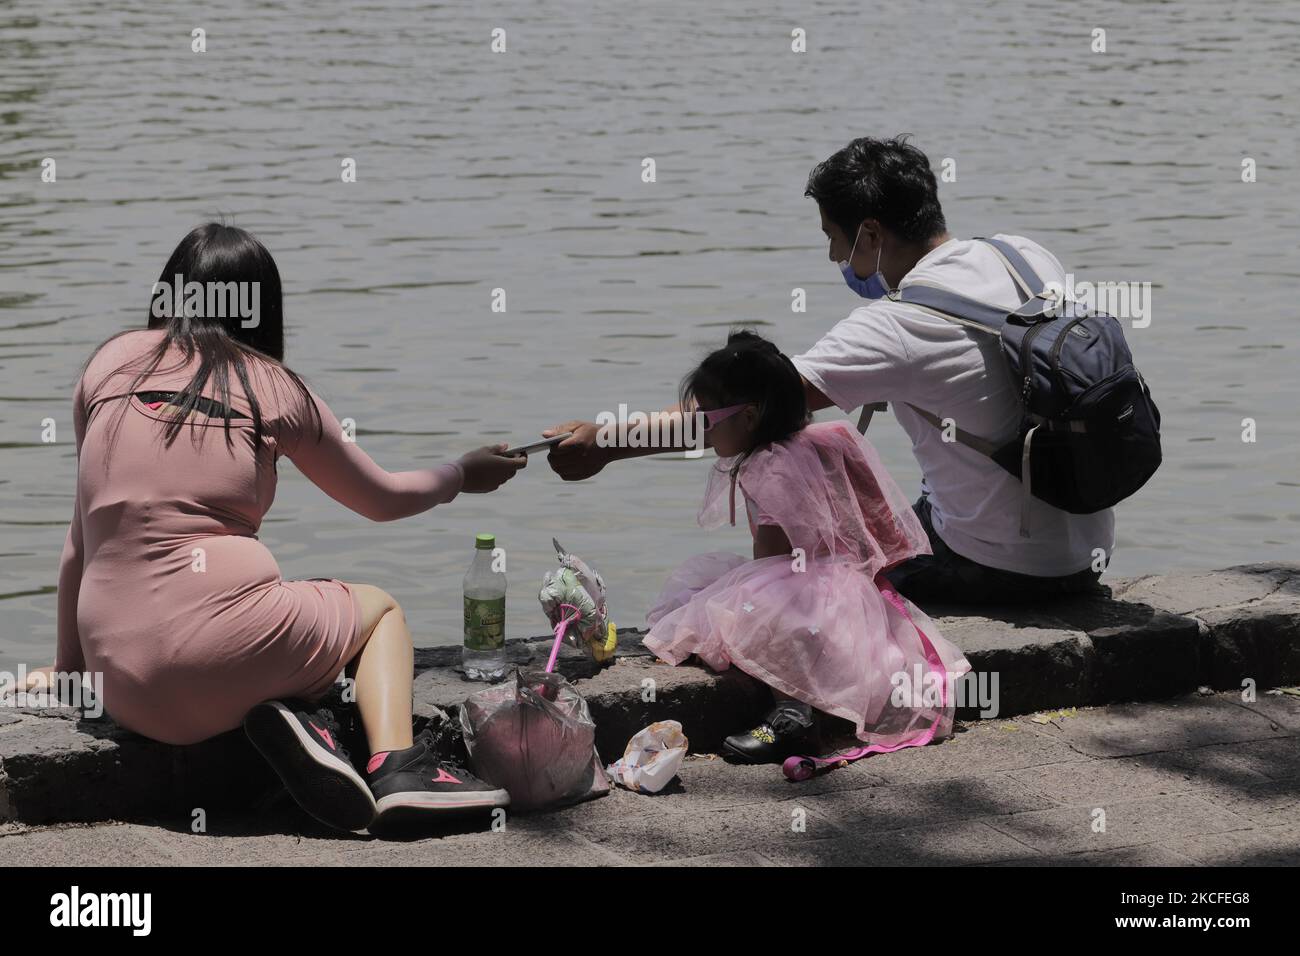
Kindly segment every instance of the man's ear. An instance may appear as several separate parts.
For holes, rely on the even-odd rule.
[[[868,218],[863,220],[861,227],[861,232],[862,240],[860,240],[860,245],[869,245],[872,247],[878,246],[884,236],[884,231],[879,221],[873,218]]]

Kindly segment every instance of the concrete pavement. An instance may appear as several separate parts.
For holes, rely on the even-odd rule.
[[[484,818],[430,834],[391,840],[329,832],[283,800],[258,812],[208,811],[206,833],[192,833],[190,817],[84,824],[0,824],[0,865],[310,865],[314,866],[597,865],[782,865],[889,864],[988,865],[1300,865],[1300,696],[1275,691],[1243,702],[1240,691],[1209,695],[1193,694],[1162,702],[1112,705],[958,724],[957,733],[939,744],[878,756],[799,784],[787,782],[775,766],[745,767],[700,754],[686,760],[678,781],[662,794],[650,796],[621,792],[557,812],[506,816],[504,830],[492,831]]]
[[[1054,708],[1164,699],[1205,687],[1223,691],[1249,686],[1258,690],[1300,683],[1300,564],[1274,564],[1154,576],[1112,582],[1107,591],[1032,607],[926,607],[942,632],[962,649],[997,706],[984,712],[1000,718]],[[88,822],[165,814],[203,802],[214,815],[247,808],[277,782],[239,729],[193,747],[168,747],[125,731],[106,718],[91,720],[73,707],[0,708],[0,822],[36,824],[76,821]],[[619,756],[631,735],[655,720],[678,719],[697,752],[715,751],[726,735],[751,724],[771,703],[766,690],[734,668],[717,674],[701,666],[668,667],[642,647],[640,631],[621,631],[617,664],[602,668],[567,648],[559,667],[585,697],[596,725],[596,745],[607,762]],[[417,727],[454,710],[478,686],[464,682],[456,669],[459,647],[416,648],[414,710]],[[535,666],[546,659],[550,637],[510,643],[512,659]],[[354,705],[340,705],[335,710],[352,731],[349,748],[363,752]],[[974,719],[982,707],[963,706],[957,716]]]

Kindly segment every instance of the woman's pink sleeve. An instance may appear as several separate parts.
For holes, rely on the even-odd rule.
[[[55,670],[61,673],[77,673],[83,671],[85,664],[77,624],[78,598],[83,568],[83,545],[79,503],[79,493],[74,498],[74,513],[69,527],[60,561],[57,592],[57,644]],[[80,379],[74,393],[73,408],[74,429],[79,470],[80,452],[86,428],[83,385]]]
[[[434,468],[390,473],[382,468],[353,441],[345,439],[343,426],[323,400],[309,389],[310,395],[320,416],[321,433],[318,438],[316,422],[300,397],[289,405],[296,411],[281,417],[278,441],[284,453],[305,476],[332,498],[352,510],[374,521],[389,521],[411,516],[452,500],[462,490],[464,474],[459,461]]]

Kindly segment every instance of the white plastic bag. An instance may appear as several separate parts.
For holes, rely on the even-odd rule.
[[[677,775],[686,753],[688,742],[679,721],[669,720],[654,723],[635,734],[627,746],[623,757],[606,769],[617,783],[637,792],[657,793]]]

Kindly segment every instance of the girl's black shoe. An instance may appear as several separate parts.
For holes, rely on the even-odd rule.
[[[817,725],[811,706],[795,700],[785,700],[776,706],[759,725],[748,731],[725,738],[723,747],[727,754],[747,763],[782,763],[787,757],[817,752]]]

